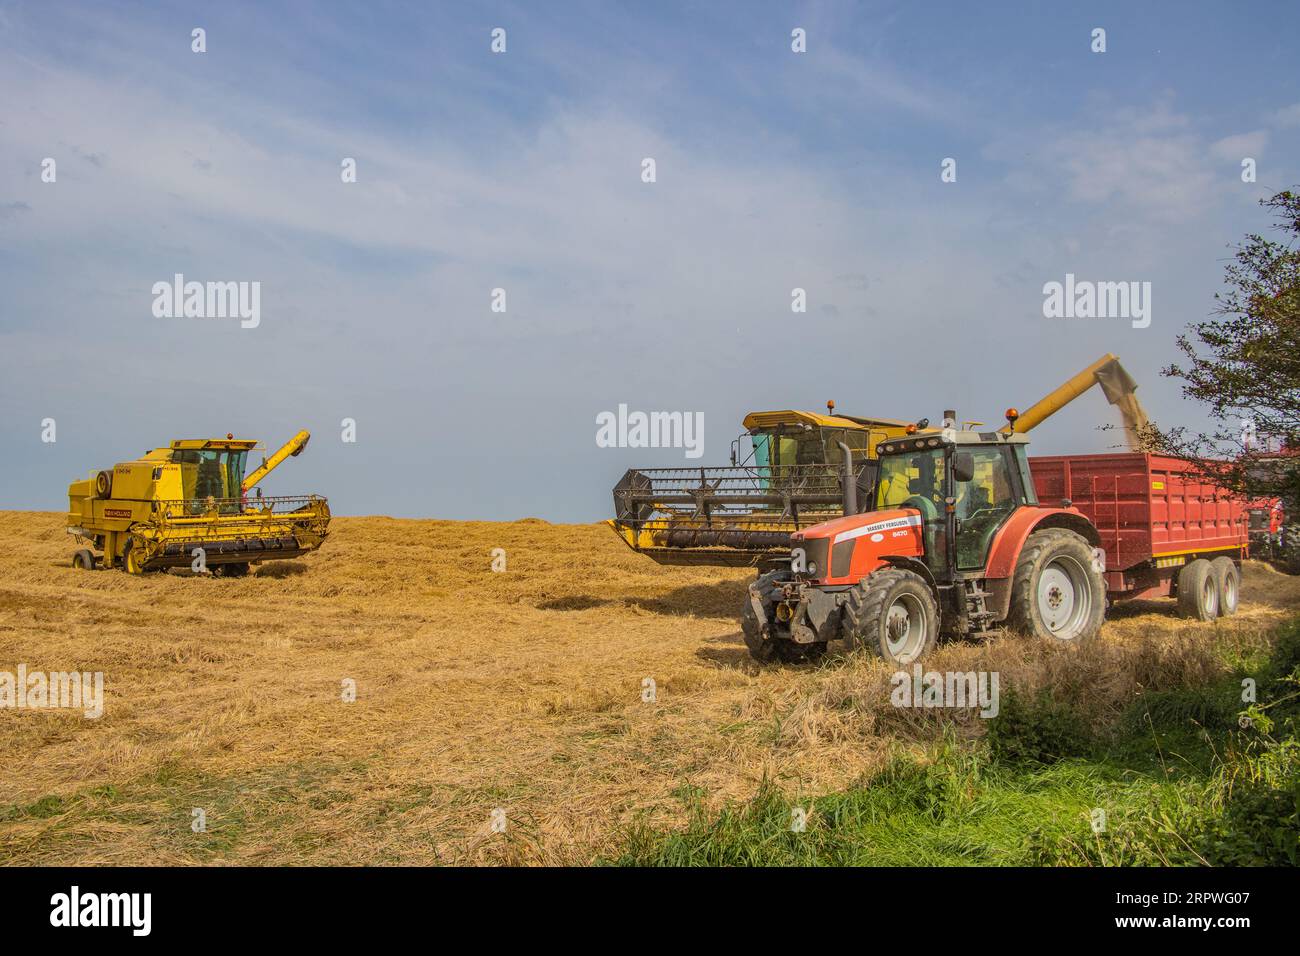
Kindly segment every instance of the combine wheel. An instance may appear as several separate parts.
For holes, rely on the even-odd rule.
[[[1208,622],[1218,616],[1220,608],[1220,592],[1214,568],[1207,559],[1196,559],[1181,567],[1177,580],[1177,599],[1179,612],[1182,616]]]
[[[926,581],[914,572],[897,567],[875,571],[849,592],[842,624],[844,637],[851,647],[868,649],[895,666],[909,665],[927,654],[936,646],[939,627],[937,604]]]
[[[1238,607],[1240,584],[1240,573],[1234,561],[1225,555],[1210,561],[1217,589],[1219,615],[1224,617],[1234,615]]]
[[[216,566],[216,572],[221,576],[234,578],[248,576],[250,569],[250,565],[246,562],[233,562]]]
[[[1101,572],[1094,567],[1092,549],[1084,537],[1065,529],[1047,529],[1034,532],[1026,539],[1014,571],[1008,622],[1015,630],[1058,644],[1073,646],[1091,643],[1099,633],[1105,613],[1105,584]]]
[[[144,574],[144,547],[138,538],[129,537],[125,546],[121,564],[124,571],[129,574]]]
[[[95,557],[93,552],[88,549],[81,549],[73,554],[72,563],[72,567],[87,570],[94,570],[95,566]]]
[[[780,569],[759,576],[749,589],[742,613],[742,632],[751,657],[762,663],[777,661],[785,663],[815,663],[825,655],[826,643],[801,644],[784,635],[789,632],[775,619],[775,609],[769,594],[771,586],[787,571]]]

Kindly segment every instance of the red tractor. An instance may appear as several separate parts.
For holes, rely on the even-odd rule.
[[[1187,462],[1139,453],[1042,459],[1032,475],[1025,436],[1014,433],[1016,410],[1008,410],[1010,429],[996,432],[919,428],[878,445],[879,468],[866,510],[859,514],[854,483],[846,477],[843,487],[845,516],[794,533],[790,563],[762,575],[750,587],[741,622],[751,655],[761,661],[816,661],[834,638],[873,651],[895,665],[912,664],[934,648],[941,633],[967,636],[1001,624],[1064,645],[1083,645],[1098,637],[1109,598],[1176,596],[1183,612],[1203,620],[1234,612],[1247,536],[1244,505],[1190,472]],[[1056,494],[1056,504],[1040,503],[1040,495]]]

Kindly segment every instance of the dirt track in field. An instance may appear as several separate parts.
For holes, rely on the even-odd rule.
[[[630,552],[603,526],[337,518],[321,552],[235,580],[73,570],[61,514],[0,512],[0,671],[104,671],[106,713],[96,721],[70,711],[0,710],[0,864],[583,862],[613,851],[624,827],[642,815],[660,824],[680,821],[693,794],[709,803],[750,795],[766,774],[794,794],[840,787],[868,775],[896,748],[920,748],[940,734],[951,713],[897,711],[888,704],[889,671],[877,661],[836,659],[819,668],[759,668],[747,658],[737,623],[748,572],[713,569],[666,569]],[[1175,620],[1164,603],[1119,608],[1096,648],[1067,653],[1010,636],[945,647],[930,665],[936,670],[999,670],[1006,686],[1063,688],[1100,718],[1147,689],[1209,679],[1222,671],[1224,652],[1259,644],[1270,627],[1300,607],[1300,580],[1251,565],[1238,617],[1208,625]],[[505,548],[507,571],[491,572],[492,548]],[[958,719],[958,734],[979,734],[978,719]],[[495,809],[505,811],[506,833],[491,832]],[[656,700],[642,701],[644,678],[655,680]],[[344,680],[356,681],[356,702],[343,701]],[[194,832],[195,809],[207,815],[205,832]]]

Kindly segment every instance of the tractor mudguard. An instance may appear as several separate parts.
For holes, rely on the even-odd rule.
[[[1092,523],[1076,508],[1047,509],[1040,507],[1024,507],[1017,510],[997,532],[990,547],[985,577],[990,580],[1008,578],[1013,574],[1025,541],[1033,531],[1045,528],[1062,528],[1074,531],[1095,547],[1100,544],[1100,539]]]

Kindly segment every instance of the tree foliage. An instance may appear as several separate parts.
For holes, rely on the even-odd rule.
[[[1215,317],[1192,325],[1177,341],[1182,358],[1162,371],[1183,381],[1183,395],[1207,404],[1216,426],[1211,433],[1191,433],[1183,427],[1152,434],[1150,441],[1158,450],[1193,458],[1225,486],[1253,497],[1280,496],[1300,501],[1300,198],[1300,194],[1288,190],[1259,201],[1274,216],[1276,236],[1247,235],[1225,270],[1225,290],[1216,295]],[[1248,437],[1245,423],[1253,424],[1254,434]]]

